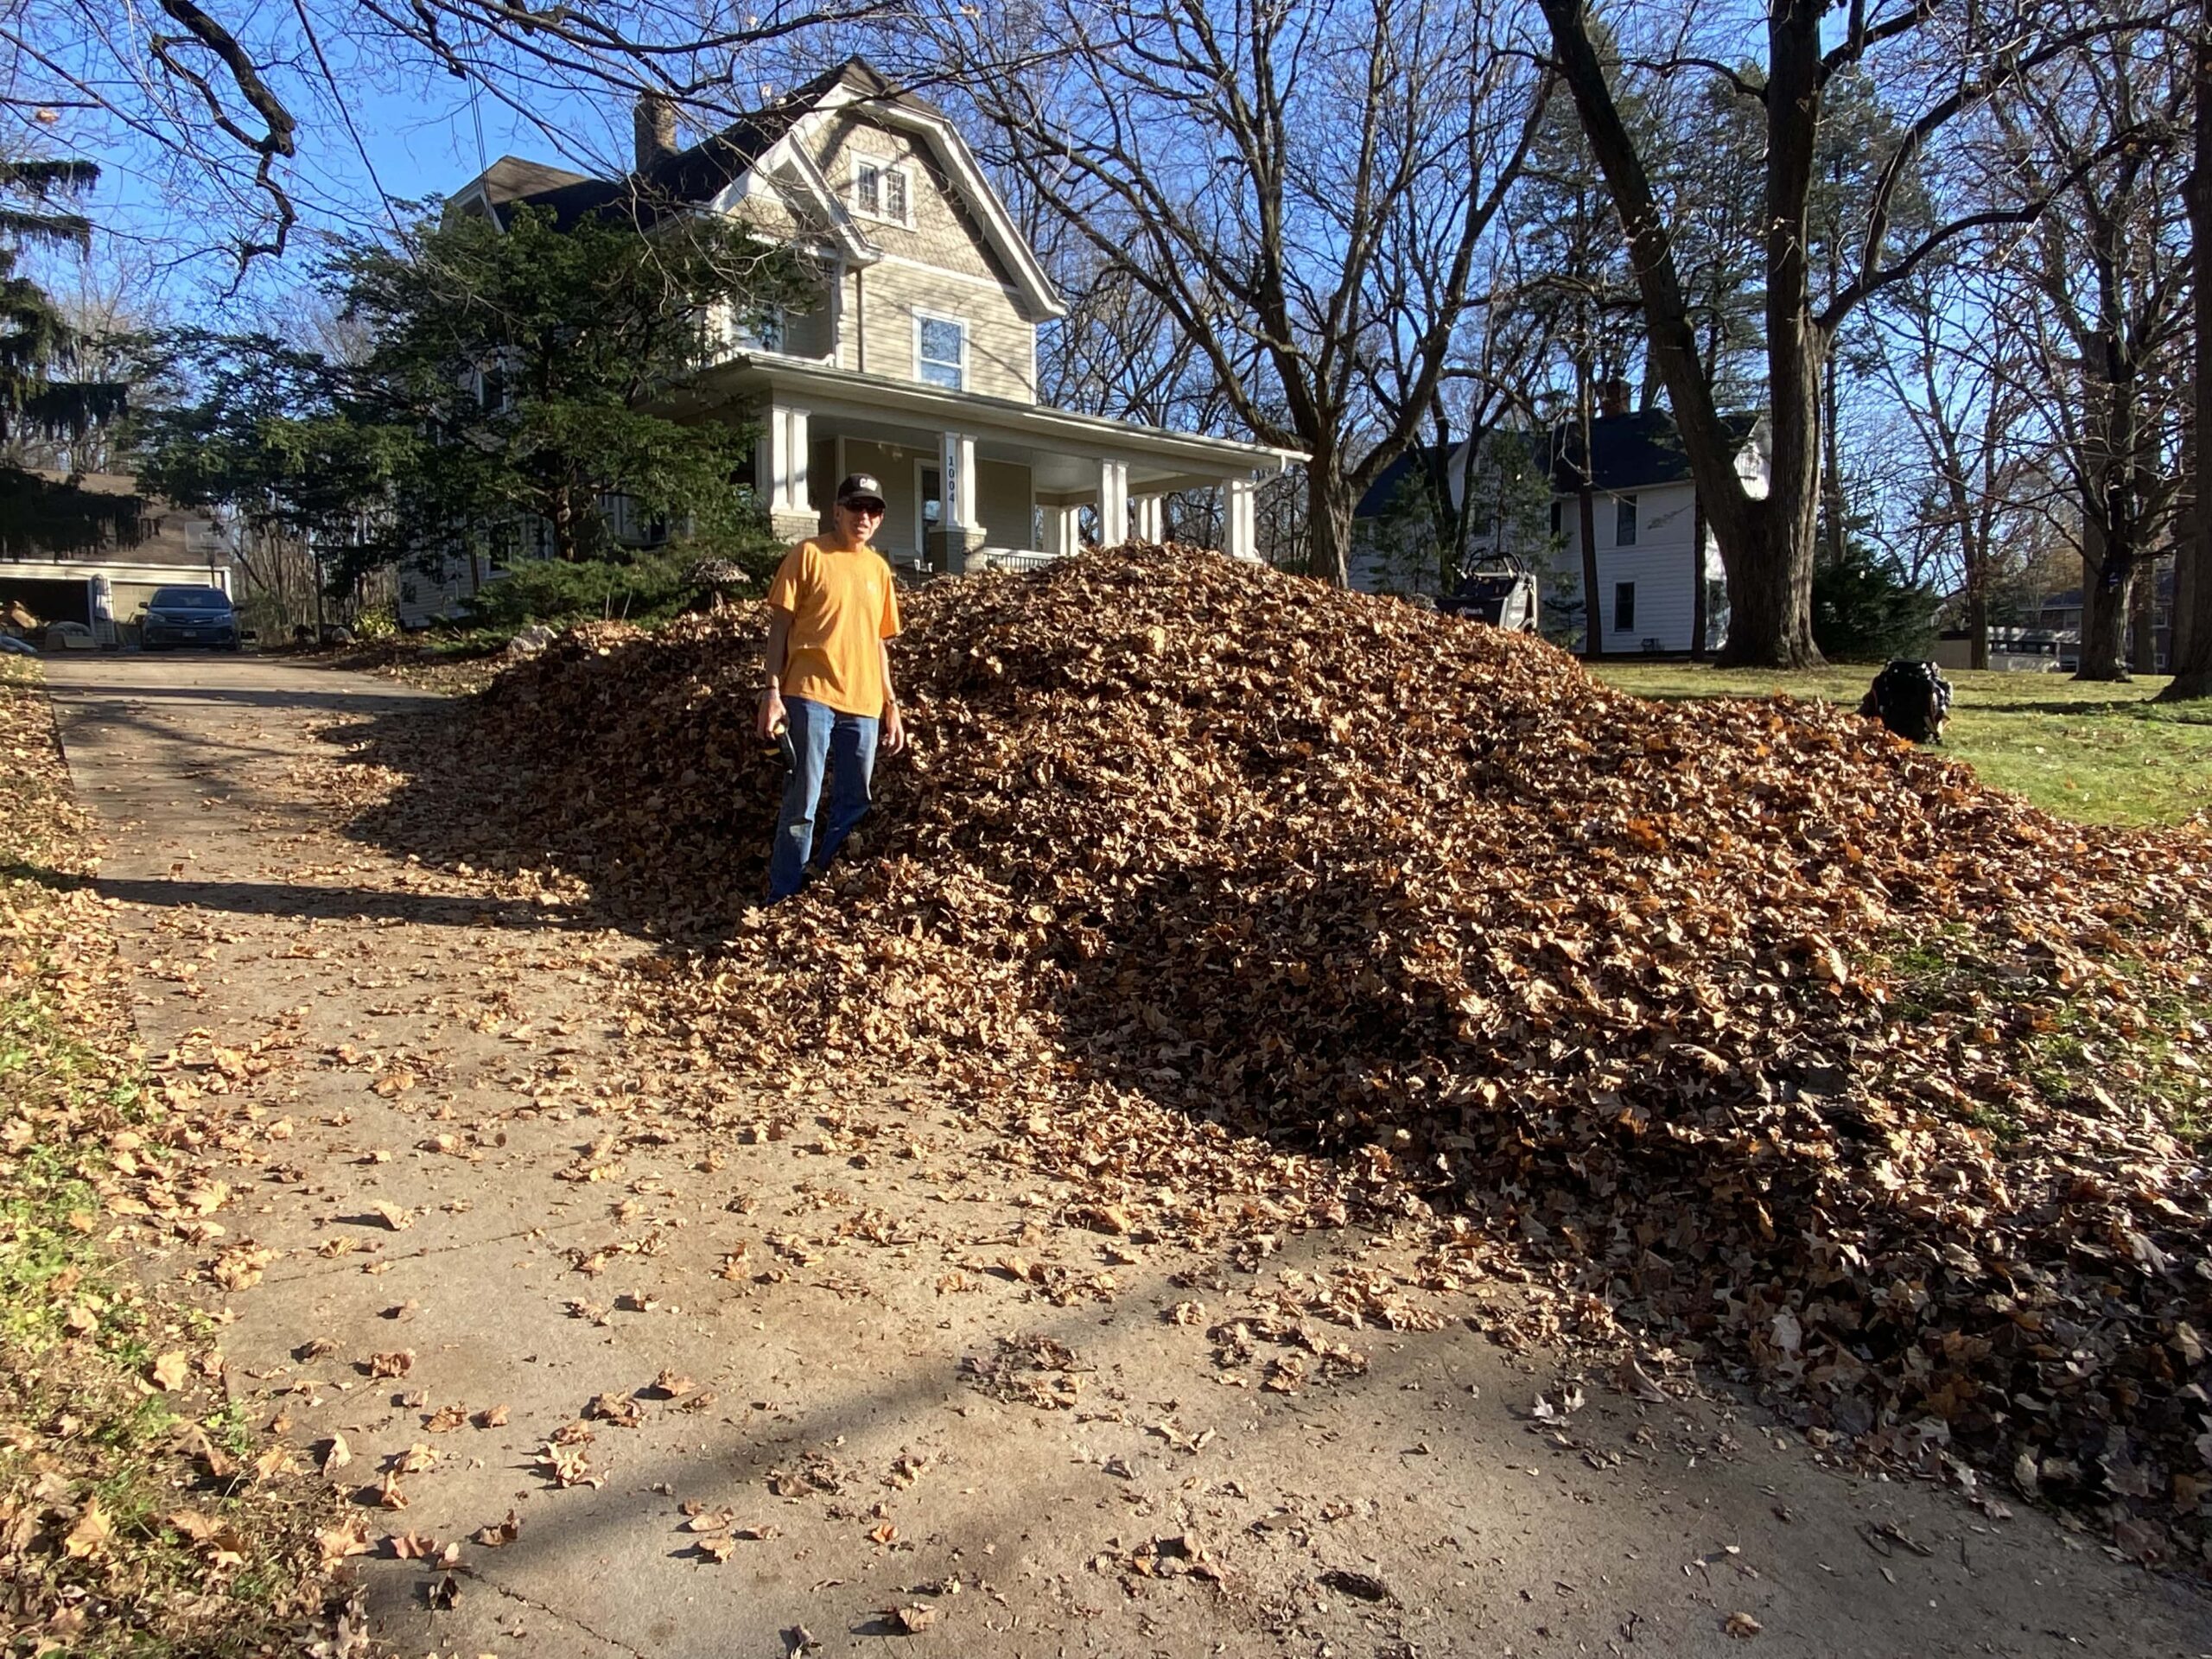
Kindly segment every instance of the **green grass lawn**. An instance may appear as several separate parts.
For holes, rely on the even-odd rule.
[[[2141,677],[2125,685],[2082,683],[2064,675],[1945,671],[1955,689],[1953,715],[1942,751],[1970,764],[1982,780],[2064,816],[2088,823],[2171,824],[2212,806],[2212,703],[2159,705],[2152,701],[2167,682],[2164,677]],[[1592,665],[1599,678],[1623,690],[1653,699],[1789,695],[1801,699],[1823,698],[1854,709],[1877,671],[1873,665],[1849,665],[1799,673],[1749,670],[1719,671],[1700,664],[1606,662]]]

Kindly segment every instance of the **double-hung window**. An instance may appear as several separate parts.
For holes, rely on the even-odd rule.
[[[1628,547],[1636,545],[1637,531],[1637,498],[1632,494],[1618,496],[1616,501],[1616,530],[1615,546]]]
[[[905,168],[878,160],[858,157],[854,165],[854,192],[855,210],[869,216],[906,225],[911,222],[911,195],[909,178]]]
[[[956,391],[964,390],[967,339],[965,324],[960,321],[925,315],[916,315],[916,375],[921,382]]]

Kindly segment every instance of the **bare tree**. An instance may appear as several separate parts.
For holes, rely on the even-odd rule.
[[[1929,145],[1948,129],[2113,28],[2105,18],[2070,19],[2058,8],[2023,3],[1968,8],[1956,19],[1927,0],[1777,1],[1768,9],[1764,67],[1749,72],[1686,45],[1637,59],[1603,57],[1586,0],[1541,0],[1560,73],[1571,91],[1630,239],[1656,367],[1664,383],[1727,575],[1732,616],[1722,664],[1798,667],[1821,661],[1810,629],[1810,588],[1821,466],[1821,395],[1826,362],[1839,330],[1857,308],[1937,251],[1990,224],[2031,222],[2049,204],[2049,190],[2010,205],[1963,212],[1941,224],[1892,237],[1901,192],[1927,164]],[[1711,366],[1702,359],[1671,232],[1644,156],[1623,121],[1613,81],[1627,71],[1714,75],[1760,107],[1767,135],[1762,236],[1770,447],[1767,493],[1754,495],[1736,474],[1732,438],[1715,401]],[[1859,71],[1894,105],[1909,111],[1888,153],[1869,156],[1873,176],[1855,253],[1838,266],[1839,287],[1825,294],[1815,288],[1809,211],[1822,106],[1837,76]],[[1824,21],[1840,12],[1844,27],[1824,40]]]
[[[1017,32],[1014,15],[948,4],[930,14],[935,61],[915,69],[956,84],[979,116],[988,158],[1023,180],[1097,256],[1172,317],[1184,349],[1205,363],[1243,429],[1263,442],[1304,450],[1308,569],[1329,580],[1347,579],[1354,505],[1367,486],[1414,440],[1446,371],[1482,243],[1521,168],[1546,91],[1542,79],[1494,41],[1502,20],[1489,0],[1465,9],[1432,0],[1328,0],[1306,7],[1198,0],[1042,0]]]
[[[2116,33],[2018,93],[2003,120],[2014,166],[2031,188],[2059,194],[2063,206],[2042,217],[2028,237],[2026,302],[2005,312],[2032,329],[2038,370],[2035,378],[2059,439],[2056,453],[2078,493],[2082,531],[2083,622],[2078,677],[2100,681],[2129,677],[2126,638],[2136,584],[2155,555],[2180,490],[2181,380],[2174,358],[2185,346],[2190,314],[2178,137],[2191,84],[2186,63],[2176,65],[2164,33]]]
[[[239,264],[284,253],[315,187],[300,163],[303,143],[352,151],[372,175],[374,168],[351,112],[356,76],[451,78],[490,97],[538,126],[558,153],[574,154],[576,137],[561,124],[562,94],[658,92],[711,122],[758,105],[757,58],[797,38],[886,10],[897,0],[632,0],[536,8],[500,0],[299,0],[289,5],[257,8],[241,0],[155,0],[143,7],[112,0],[14,0],[0,10],[0,112],[36,135],[60,130],[83,152],[131,150],[188,205],[194,225]]]
[[[2195,355],[2191,386],[2194,496],[2177,558],[2171,659],[2174,677],[2160,696],[2160,701],[2196,700],[2212,696],[2212,490],[2205,489],[2201,474],[2206,434],[2212,433],[2212,370],[2208,369],[2205,342],[2212,338],[2212,0],[2205,0],[2189,48],[2192,99],[2192,167],[2188,190]]]
[[[2036,510],[2029,498],[2047,474],[2047,429],[2025,383],[2032,365],[2014,333],[1998,323],[2013,289],[2002,248],[1994,248],[1986,261],[1974,257],[1929,262],[1891,289],[1873,315],[1872,372],[1902,415],[1912,452],[1903,565],[1916,582],[1938,567],[1955,571],[1972,668],[1987,669],[1991,599],[2024,518]]]

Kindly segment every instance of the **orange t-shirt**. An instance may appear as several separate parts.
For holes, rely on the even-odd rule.
[[[841,552],[810,537],[795,545],[781,562],[769,588],[768,603],[791,614],[781,688],[783,695],[818,702],[838,712],[880,719],[886,702],[879,641],[897,636],[900,626],[893,580],[888,565],[871,546]]]

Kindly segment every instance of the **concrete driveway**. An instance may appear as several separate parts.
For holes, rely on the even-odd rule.
[[[343,1491],[372,1550],[359,1558],[378,1635],[404,1652],[712,1659],[814,1650],[961,1655],[2192,1654],[2212,1649],[2212,1615],[2193,1587],[2128,1567],[2031,1510],[2001,1519],[1947,1491],[1823,1467],[1802,1440],[1721,1389],[1688,1379],[1662,1404],[1589,1378],[1564,1421],[1532,1413],[1576,1380],[1575,1357],[1510,1336],[1510,1287],[1478,1303],[1421,1297],[1440,1329],[1326,1330],[1365,1366],[1293,1395],[1270,1394],[1217,1365],[1206,1328],[1260,1310],[1287,1275],[1369,1272],[1414,1284],[1395,1242],[1351,1232],[1294,1238],[1265,1259],[1223,1260],[1039,1227],[1035,1183],[945,1095],[880,1084],[793,1098],[777,1077],[717,1075],[634,1035],[609,967],[643,947],[347,828],[405,779],[395,758],[467,740],[443,707],[385,681],[289,660],[182,656],[50,658],[48,674],[76,785],[109,836],[102,879],[157,1071],[234,1140],[236,1193],[218,1236],[148,1261],[227,1319],[228,1387],[255,1423],[273,1423]],[[268,1064],[234,1080],[207,1058],[219,1047]]]

